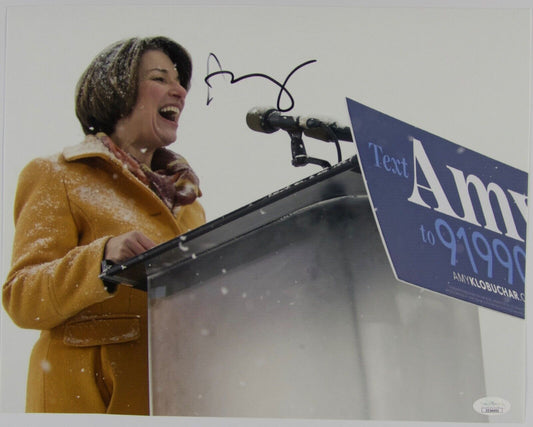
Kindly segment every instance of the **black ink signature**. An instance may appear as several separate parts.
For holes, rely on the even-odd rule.
[[[286,87],[288,81],[296,71],[309,64],[316,62],[318,60],[309,60],[299,65],[291,71],[282,84],[268,75],[260,73],[254,73],[241,76],[236,78],[233,72],[227,70],[223,70],[220,62],[215,54],[210,53],[207,62],[207,75],[204,80],[208,87],[207,98],[207,104],[208,106],[213,99],[210,93],[211,86],[210,79],[218,75],[229,75],[231,78],[230,84],[234,84],[247,78],[258,77],[264,78],[270,81],[280,88],[280,90],[277,98],[276,107],[280,112],[286,112],[291,110],[294,106],[294,99]],[[283,109],[281,107],[281,99],[284,93],[290,99],[290,104],[289,108]],[[214,59],[220,71],[210,73],[210,59]]]

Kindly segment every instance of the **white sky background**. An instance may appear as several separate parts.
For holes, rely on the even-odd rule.
[[[413,125],[528,172],[529,168],[530,105],[530,15],[525,9],[503,10],[492,6],[523,7],[529,2],[501,1],[441,1],[397,2],[398,6],[488,5],[493,7],[480,9],[430,7],[376,8],[327,7],[149,7],[139,1],[139,6],[40,6],[8,8],[5,34],[6,60],[4,93],[2,187],[2,277],[6,277],[11,255],[13,198],[20,169],[32,158],[53,153],[82,140],[83,135],[74,113],[74,89],[77,79],[96,54],[113,41],[133,36],[166,35],[183,44],[192,54],[194,66],[193,82],[180,123],[177,142],[171,148],[186,156],[200,177],[208,219],[214,219],[320,170],[319,166],[291,167],[289,136],[282,131],[268,135],[252,132],[245,124],[246,111],[255,106],[274,106],[280,89],[265,80],[254,78],[232,85],[221,77],[211,79],[213,101],[207,107],[206,63],[209,52],[215,53],[225,69],[240,75],[262,72],[282,82],[297,65],[311,59],[318,60],[293,74],[286,87],[296,100],[294,110],[287,114],[327,116],[349,125],[345,100],[346,96]],[[1,310],[0,412],[23,412],[28,356],[36,336],[35,332],[19,330]],[[327,143],[305,139],[308,155],[335,161],[335,148]],[[27,423],[39,420],[28,416],[9,417],[0,414],[0,424]],[[353,145],[341,142],[345,158],[356,153]],[[344,2],[334,4],[370,4],[390,6],[393,2]],[[167,425],[164,418],[149,423]]]

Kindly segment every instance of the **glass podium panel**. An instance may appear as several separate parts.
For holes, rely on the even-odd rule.
[[[187,259],[149,275],[151,406],[153,414],[182,416],[416,420],[433,421],[487,421],[472,410],[472,403],[485,393],[478,313],[476,306],[397,281],[394,277],[366,196],[361,193],[334,196],[299,208],[195,255],[189,253]],[[194,247],[193,240],[183,243]]]

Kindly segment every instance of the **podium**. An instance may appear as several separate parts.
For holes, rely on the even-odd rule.
[[[354,157],[224,216],[107,271],[103,279],[147,289],[149,300],[149,331],[151,411],[153,415],[227,417],[303,418],[483,422],[487,419],[473,410],[472,403],[486,394],[478,313],[476,306],[396,280],[386,254],[356,161]]]

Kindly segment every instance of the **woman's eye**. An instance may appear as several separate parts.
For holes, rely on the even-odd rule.
[[[152,80],[155,81],[164,82],[164,78],[162,77],[153,77]]]

